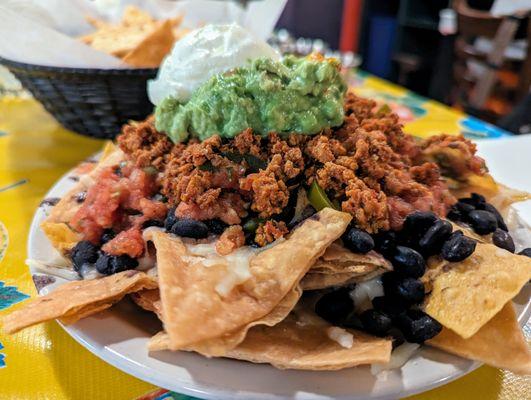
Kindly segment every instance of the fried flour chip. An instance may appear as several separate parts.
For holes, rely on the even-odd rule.
[[[327,208],[309,218],[293,231],[287,239],[245,260],[238,260],[236,268],[240,268],[239,274],[247,274],[245,280],[225,291],[220,291],[220,285],[233,275],[228,266],[205,258],[201,259],[190,254],[185,245],[179,238],[160,232],[153,234],[153,242],[157,251],[158,271],[164,327],[170,338],[170,349],[175,350],[182,349],[193,344],[216,338],[238,330],[270,313],[299,282],[303,276],[330,244],[343,233],[351,219],[350,215]]]
[[[139,271],[129,270],[102,278],[91,280],[72,281],[60,286],[52,292],[44,296],[38,297],[19,310],[13,312],[3,318],[3,330],[7,333],[14,333],[24,328],[43,322],[59,318],[63,322],[67,324],[73,323],[80,319],[108,308],[123,298],[126,294],[146,289],[152,289],[157,287],[156,281],[144,273]]]

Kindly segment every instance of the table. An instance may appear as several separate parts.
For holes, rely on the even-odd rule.
[[[31,277],[25,264],[27,235],[32,216],[47,190],[61,175],[101,148],[102,142],[63,130],[33,99],[7,96],[0,99],[0,315],[19,306],[21,301],[36,294]],[[71,399],[125,400],[140,399],[191,399],[186,396],[168,392],[132,377],[106,364],[79,345],[53,321],[24,331],[12,336],[0,335],[0,398],[21,400],[32,399],[60,400]],[[504,131],[390,84],[359,71],[349,77],[349,83],[358,94],[385,102],[402,117],[407,132],[423,137],[443,131],[453,134],[463,133],[472,138],[499,138],[509,135]],[[531,391],[531,379],[485,366],[464,377],[443,387],[409,398],[416,400],[455,399],[511,400],[529,398]],[[526,334],[531,338],[531,329],[527,329]]]

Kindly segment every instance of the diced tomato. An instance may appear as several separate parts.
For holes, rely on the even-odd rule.
[[[88,240],[94,240],[95,234],[93,231],[96,225],[100,227],[100,231],[104,228],[111,228],[117,217],[117,213],[123,194],[119,183],[119,179],[113,172],[111,168],[102,171],[95,183],[95,185],[90,188],[87,193],[86,199],[71,221],[72,226],[77,230],[83,233]]]
[[[88,189],[86,199],[81,207],[70,221],[72,227],[83,234],[84,239],[97,243],[99,242],[104,229],[111,228],[119,233],[114,239],[103,246],[103,250],[115,255],[127,254],[134,258],[141,255],[144,249],[144,244],[141,234],[141,225],[148,220],[163,220],[168,209],[164,203],[150,199],[157,191],[157,186],[154,175],[149,174],[142,170],[126,164],[118,170],[114,167],[105,168],[95,179],[95,184]]]
[[[125,231],[120,232],[116,237],[105,244],[102,248],[103,251],[109,254],[118,256],[121,255],[128,255],[134,258],[137,258],[141,256],[144,250],[144,242],[140,228],[136,226]]]

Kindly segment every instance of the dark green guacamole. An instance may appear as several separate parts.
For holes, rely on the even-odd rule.
[[[325,128],[342,125],[344,117],[343,102],[346,86],[340,74],[337,61],[333,59],[299,58],[289,56],[278,62],[267,58],[257,59],[245,66],[212,77],[195,91],[189,101],[183,104],[170,97],[165,99],[155,108],[156,130],[165,131],[174,142],[183,142],[190,136],[203,140],[216,134],[230,139],[249,127],[256,133],[265,136],[272,131],[281,134],[294,133],[313,135]]]

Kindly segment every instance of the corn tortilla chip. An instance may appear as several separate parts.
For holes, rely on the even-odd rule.
[[[144,68],[155,68],[159,66],[166,55],[170,52],[175,40],[172,27],[172,21],[168,20],[161,24],[141,41],[139,44],[123,57],[123,61],[127,64],[135,67]]]
[[[156,314],[158,318],[162,321],[162,307],[160,299],[160,293],[158,288],[156,289],[144,290],[130,294],[131,299],[139,306],[145,310],[150,311]]]
[[[347,330],[353,337],[353,344],[351,348],[342,347],[339,343],[329,338],[326,330],[332,326],[323,323],[318,325],[300,323],[293,313],[280,323],[272,327],[257,326],[249,331],[245,340],[236,348],[228,353],[227,357],[258,363],[269,363],[281,369],[320,370],[337,370],[364,364],[385,363],[389,361],[392,347],[390,340],[373,337],[357,331]]]
[[[462,262],[454,263],[435,261],[438,273],[433,274],[431,282],[432,290],[425,303],[425,311],[431,316],[440,322],[443,326],[452,330],[463,338],[468,339],[501,310],[504,305],[512,299],[531,278],[531,258],[516,255],[490,244],[478,243],[475,252]],[[431,264],[429,270],[433,268]]]
[[[485,363],[496,368],[506,369],[518,374],[531,374],[531,352],[518,324],[512,304],[508,302],[495,316],[468,339],[464,339],[447,328],[443,328],[441,333],[426,343],[430,345],[456,355]]]
[[[218,338],[212,339],[198,343],[184,349],[190,351],[194,351],[208,357],[224,356],[228,351],[233,349],[244,340],[250,328],[259,325],[274,326],[285,318],[295,306],[303,291],[298,287],[294,287],[288,294],[269,314],[258,320],[252,322],[235,332],[226,334]],[[160,332],[149,341],[148,348],[151,351],[167,350],[169,345],[169,336],[164,332]]]
[[[43,322],[59,318],[66,323],[71,323],[109,307],[123,298],[126,294],[145,289],[155,288],[158,284],[150,277],[142,272],[132,270],[119,273],[99,279],[76,281],[66,283],[47,295],[39,297],[28,303],[25,307],[10,314],[3,318],[3,330],[7,333],[14,333],[24,328]]]
[[[289,238],[251,257],[248,270],[250,277],[243,283],[236,286],[224,297],[217,292],[218,284],[227,277],[228,271],[226,265],[204,265],[190,262],[186,247],[179,238],[160,232],[155,232],[153,240],[157,253],[158,271],[164,326],[170,338],[170,349],[177,350],[210,339],[217,338],[242,328],[251,322],[259,319],[271,312],[278,304],[299,282],[302,277],[331,243],[343,233],[351,219],[350,215],[327,208],[309,218],[290,234]]]
[[[70,249],[81,240],[81,235],[73,230],[68,224],[69,222],[82,205],[76,199],[77,194],[86,190],[95,183],[93,178],[105,168],[113,165],[117,165],[123,160],[125,156],[123,152],[109,141],[106,145],[99,161],[95,168],[89,173],[83,176],[79,181],[52,209],[49,215],[41,224],[41,228],[50,241],[54,248],[63,254]]]
[[[336,243],[332,243],[326,250],[322,257],[317,260],[310,270],[301,281],[301,285],[304,290],[313,290],[326,288],[332,286],[344,285],[371,279],[389,270],[392,270],[392,265],[379,254],[373,251],[366,254],[357,254],[350,251]]]

